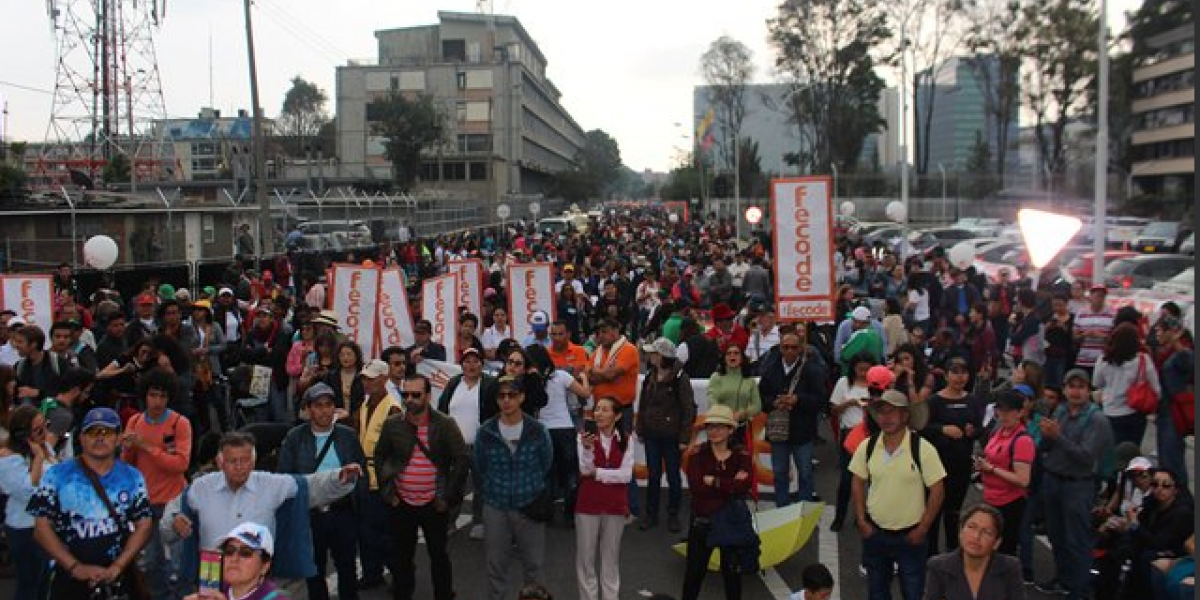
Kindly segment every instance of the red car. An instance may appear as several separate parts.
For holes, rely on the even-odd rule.
[[[1079,255],[1069,262],[1062,272],[1063,278],[1072,284],[1077,280],[1081,281],[1086,285],[1091,285],[1093,280],[1094,252],[1088,252]],[[1135,251],[1107,250],[1104,255],[1104,261],[1106,265],[1115,260],[1139,255]]]

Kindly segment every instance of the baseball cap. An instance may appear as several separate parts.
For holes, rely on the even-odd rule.
[[[523,384],[521,379],[511,375],[505,375],[500,378],[498,382],[498,391],[502,391],[506,387],[516,392],[523,393]]]
[[[320,398],[324,397],[335,398],[335,392],[329,385],[323,382],[317,382],[306,390],[302,398],[302,403],[306,405],[315,401]]]
[[[895,379],[894,373],[888,367],[881,365],[876,365],[867,370],[866,376],[867,384],[869,388],[877,390],[884,390],[890,387]]]
[[[19,317],[13,317],[8,320],[7,325],[10,329],[14,329],[28,325],[27,323],[23,318]]]
[[[191,292],[186,288],[181,288],[175,291],[175,296],[176,300],[185,300],[189,301],[192,299]]]
[[[999,393],[995,399],[995,410],[1021,410],[1024,406],[1025,398],[1017,392]]]
[[[460,363],[470,356],[473,356],[480,360],[484,360],[482,354],[478,349],[473,347],[469,347],[462,351],[460,359]]]
[[[856,321],[869,321],[871,318],[871,311],[866,307],[861,306],[854,309],[851,313],[851,318]]]
[[[170,300],[175,299],[176,290],[174,286],[168,283],[164,283],[159,286],[158,291],[158,295],[165,300]]]
[[[360,373],[363,377],[371,379],[382,376],[386,376],[390,370],[387,363],[378,359],[373,359],[365,364]]]
[[[1106,293],[1109,291],[1106,286],[1102,284],[1096,284],[1090,285],[1089,292],[1093,292],[1098,291]]]
[[[228,287],[221,287],[218,293],[218,296],[223,295],[234,295],[234,293],[232,289]]]
[[[237,526],[223,537],[221,541],[223,543],[232,539],[236,540],[255,550],[264,552],[268,555],[274,555],[274,542],[273,537],[269,529],[262,525],[250,522],[245,522]]]
[[[321,310],[318,316],[311,319],[310,323],[314,325],[321,325],[331,327],[335,329],[339,328],[338,320],[334,311],[326,309],[325,310]]]
[[[85,432],[94,427],[106,427],[110,429],[117,430],[121,430],[121,421],[119,416],[113,409],[105,407],[98,407],[90,410],[85,416],[80,431]]]
[[[1013,386],[1013,391],[1025,397],[1032,398],[1036,395],[1032,387],[1026,384],[1017,384]]]
[[[1153,464],[1148,458],[1141,456],[1133,458],[1125,469],[1125,471],[1144,471],[1153,469]]]
[[[539,310],[533,313],[530,317],[529,322],[532,328],[536,330],[542,330],[549,327],[549,317],[545,311]]]
[[[152,305],[157,303],[157,299],[154,295],[147,293],[139,295],[136,299],[136,305]]]
[[[1091,381],[1091,377],[1082,369],[1075,368],[1070,370],[1064,375],[1063,379],[1064,385],[1074,379],[1083,379],[1090,387]]]
[[[653,343],[642,345],[642,351],[649,353],[655,353],[660,355],[665,358],[676,358],[676,345],[668,339],[664,337],[659,337]]]
[[[564,265],[562,269],[565,272],[569,271],[570,272],[574,272],[576,267],[572,264],[568,263],[568,264]]]
[[[705,415],[704,422],[705,425],[714,424],[725,425],[735,428],[737,424],[734,418],[732,409],[724,405],[711,405]]]
[[[896,390],[886,390],[879,399],[875,401],[876,403],[880,402],[889,404],[898,407],[907,408],[909,405],[909,401],[907,395]]]

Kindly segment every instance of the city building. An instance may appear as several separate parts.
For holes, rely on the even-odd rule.
[[[803,143],[796,124],[789,118],[790,110],[787,103],[790,87],[786,84],[747,84],[744,91],[745,110],[740,137],[757,142],[761,170],[765,173],[784,175],[797,175],[797,167],[787,164],[784,159],[785,154],[797,151]],[[693,128],[703,119],[711,106],[712,86],[695,86],[693,92]],[[725,125],[720,119],[714,119],[713,128],[714,145],[709,149],[708,164],[715,164],[719,168],[728,168],[720,145]]]
[[[895,171],[900,163],[899,134],[900,119],[899,112],[899,97],[897,89],[889,87],[881,91],[877,105],[880,116],[884,122],[881,131],[867,135],[860,158],[860,170],[869,170],[877,166],[882,171]]]
[[[154,137],[163,139],[171,145],[178,179],[186,181],[232,180],[236,171],[248,170],[253,120],[247,110],[239,110],[235,117],[223,117],[219,110],[207,107],[201,109],[196,118],[158,120],[153,123]],[[269,136],[273,125],[272,121],[264,120],[264,127]]]
[[[369,105],[392,94],[430,95],[441,108],[446,122],[441,146],[425,151],[419,187],[464,191],[493,201],[507,194],[538,194],[549,190],[553,174],[572,166],[585,141],[584,132],[559,101],[562,95],[546,75],[547,59],[516,17],[442,11],[437,24],[376,31],[378,58],[370,61],[352,61],[336,70],[337,153],[341,175],[381,180],[391,179],[391,166],[384,153],[384,138],[374,134]]]
[[[926,109],[919,105],[932,97],[933,112],[929,128],[929,139],[918,143],[928,143],[928,165],[932,171],[940,163],[949,171],[964,171],[976,141],[976,135],[981,133],[990,149],[994,161],[998,155],[998,144],[1002,142],[1007,150],[1014,150],[1018,131],[1018,116],[1015,111],[1008,126],[1006,140],[997,140],[997,120],[987,109],[988,85],[995,85],[999,66],[995,57],[953,57],[935,67],[932,89],[926,84],[917,87],[917,115]],[[1006,163],[1014,167],[1017,159],[1015,151],[1009,151]],[[994,74],[989,77],[982,76],[984,72]],[[921,126],[921,119],[916,119],[917,127]]]
[[[1185,199],[1190,205],[1194,198],[1194,119],[1195,105],[1194,82],[1194,23],[1187,24],[1151,38],[1146,43],[1157,51],[1134,67],[1133,76],[1135,98],[1132,105],[1134,128],[1131,141],[1132,164],[1131,175],[1135,196],[1144,195],[1163,200]]]

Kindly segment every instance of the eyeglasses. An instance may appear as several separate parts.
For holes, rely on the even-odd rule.
[[[404,399],[421,399],[424,395],[424,391],[402,391],[400,396]]]
[[[525,366],[525,361],[518,359],[508,359],[504,362],[507,364],[517,366]]]
[[[117,430],[105,427],[94,427],[84,431],[85,435],[101,439],[117,435]]]
[[[259,554],[259,551],[247,546],[243,546],[228,544],[221,548],[222,556],[229,557],[237,556],[242,559],[249,559],[254,557]]]
[[[1171,489],[1175,487],[1174,483],[1162,481],[1155,481],[1150,484],[1151,488]]]

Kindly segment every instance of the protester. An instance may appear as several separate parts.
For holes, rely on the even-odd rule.
[[[267,576],[272,566],[272,557],[275,552],[274,538],[268,528],[251,522],[244,522],[225,535],[219,547],[221,558],[221,592],[208,588],[196,593],[185,596],[183,600],[221,600],[228,598],[243,600],[290,600],[289,595],[277,587]]]
[[[983,433],[983,409],[979,400],[965,389],[970,375],[966,364],[961,361],[951,361],[947,375],[947,386],[928,399],[929,421],[919,432],[936,448],[946,474],[944,484],[945,494],[941,509],[940,520],[932,525],[928,541],[931,554],[937,554],[939,546],[939,532],[946,531],[946,549],[953,550],[957,547],[957,536],[954,531],[960,521],[959,513],[971,483],[973,446]]]
[[[759,391],[765,413],[781,415],[769,417],[767,439],[771,445],[771,455],[776,506],[785,506],[792,503],[790,474],[793,463],[798,473],[798,489],[800,501],[815,501],[815,484],[812,465],[813,448],[819,416],[825,408],[827,397],[824,367],[796,333],[787,333],[780,338],[778,357],[763,365],[759,385]],[[772,430],[770,418],[778,418],[781,422],[777,430]]]
[[[1001,393],[995,401],[996,430],[987,440],[982,457],[974,460],[974,470],[980,474],[983,487],[983,501],[988,505],[997,509],[1003,518],[1004,528],[999,532],[1001,541],[998,550],[1004,554],[1015,556],[1020,538],[1020,526],[1023,521],[1036,451],[1033,439],[1026,431],[1022,416],[1026,399],[1015,392]]]
[[[620,589],[620,547],[626,516],[629,511],[626,491],[632,476],[634,457],[633,434],[623,434],[616,425],[621,417],[619,404],[612,397],[597,398],[592,415],[594,428],[585,426],[577,439],[578,468],[580,481],[578,498],[575,508],[576,536],[576,575],[578,582],[578,597],[582,600],[618,600]],[[597,554],[599,563],[599,578],[596,570]]]
[[[738,425],[730,444],[747,447],[754,442],[747,437],[750,423],[762,410],[762,402],[757,382],[742,370],[747,367],[748,361],[745,353],[737,346],[727,348],[716,373],[709,380],[707,391],[707,407],[722,405],[731,409]]]
[[[5,504],[5,538],[15,572],[16,582],[14,600],[39,600],[45,596],[49,563],[48,555],[34,540],[34,518],[25,509],[39,485],[46,470],[56,462],[46,440],[46,419],[32,406],[22,406],[13,410],[8,419],[8,439],[4,447],[0,449],[0,493],[7,497]]]
[[[1141,349],[1141,335],[1134,325],[1124,324],[1114,328],[1106,343],[1104,351],[1096,363],[1092,378],[1093,386],[1102,393],[1101,404],[1105,415],[1112,429],[1114,445],[1127,441],[1140,445],[1143,439],[1147,420],[1145,415],[1130,405],[1129,391],[1139,382],[1148,382],[1156,399],[1161,395],[1161,387],[1153,359]]]
[[[696,410],[691,382],[679,366],[675,354],[675,345],[665,338],[659,338],[654,343],[643,346],[642,351],[648,356],[649,368],[643,381],[636,427],[637,435],[645,450],[648,473],[645,508],[639,519],[639,529],[644,531],[658,526],[661,497],[661,479],[665,472],[668,485],[667,528],[672,534],[683,530],[680,515],[683,491],[681,477],[682,453],[690,441]]]
[[[1015,557],[998,552],[1003,540],[1001,536],[1006,528],[1005,520],[1000,511],[990,506],[982,504],[973,506],[962,514],[962,521],[957,533],[959,543],[955,545],[956,549],[929,559],[923,599],[928,600],[1022,600],[1025,596],[1020,575],[1019,561]]]

